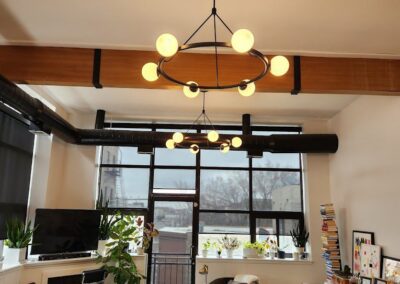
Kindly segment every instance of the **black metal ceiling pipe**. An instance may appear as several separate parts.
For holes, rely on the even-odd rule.
[[[8,105],[22,113],[25,117],[27,119],[46,132],[52,131],[57,136],[70,143],[77,143],[78,141],[77,129],[56,113],[50,109],[39,100],[32,97],[13,83],[7,80],[7,79],[0,75],[0,101]]]
[[[56,135],[67,142],[84,145],[138,146],[145,145],[156,147],[164,147],[167,139],[171,138],[171,132],[130,131],[126,130],[81,129],[76,128],[61,117],[38,100],[31,97],[15,85],[0,75],[0,100],[10,106],[21,112],[26,118],[36,125],[45,130],[49,130]],[[300,134],[298,135],[277,135],[263,136],[239,135],[242,139],[243,143],[241,149],[261,149],[265,151],[277,153],[335,153],[338,148],[338,137],[334,134]],[[191,133],[186,139],[193,140],[205,141],[198,144],[201,148],[217,148],[220,144],[210,143],[204,139],[204,134]],[[220,135],[221,139],[231,139],[235,135]],[[190,146],[189,142],[184,142],[182,146]]]

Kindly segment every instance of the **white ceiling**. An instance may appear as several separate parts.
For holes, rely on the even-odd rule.
[[[35,86],[23,87],[29,93],[35,92],[50,102],[62,106],[69,112],[93,113],[98,109],[105,109],[110,119],[129,119],[153,121],[172,120],[178,121],[182,120],[189,121],[194,120],[201,111],[202,103],[202,96],[192,99],[186,98],[180,90],[161,90],[114,88],[97,89],[88,87]],[[240,122],[242,113],[248,113],[252,114],[253,121],[267,122],[301,122],[305,119],[325,119],[330,118],[353,101],[358,96],[343,95],[301,94],[294,96],[287,94],[265,93],[257,93],[250,97],[242,97],[235,91],[229,92],[211,92],[206,95],[206,110],[212,120],[220,122]]]
[[[175,34],[180,42],[184,41],[189,34],[197,27],[210,11],[212,0],[56,0],[37,0],[33,1],[19,0],[0,0],[0,44],[27,44],[60,46],[127,48],[153,49],[155,40],[160,33],[169,32]],[[257,48],[265,52],[289,54],[320,54],[358,56],[400,57],[400,23],[399,18],[400,0],[265,0],[217,0],[218,11],[232,29],[245,28],[252,30],[255,35]],[[206,32],[201,35],[201,39],[210,39],[211,34]]]

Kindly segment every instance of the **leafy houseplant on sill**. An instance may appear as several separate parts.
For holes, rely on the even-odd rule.
[[[33,233],[37,228],[31,229],[31,221],[28,221],[27,225],[25,226],[24,222],[16,218],[8,220],[6,224],[7,238],[5,241],[4,255],[6,263],[16,263],[21,262],[25,260],[26,252],[28,246],[31,240]]]
[[[296,250],[294,254],[294,259],[298,259],[300,255],[302,257],[304,253],[304,249],[308,241],[309,235],[309,234],[305,228],[305,227],[300,225],[300,222],[294,229],[290,231],[294,245],[296,248]]]
[[[233,252],[240,247],[240,243],[238,239],[235,237],[229,237],[226,235],[218,242],[221,244],[222,248],[226,250],[227,252],[227,256],[228,258],[232,258],[233,256]]]
[[[208,255],[208,251],[212,246],[212,244],[208,238],[203,244],[202,242],[202,257],[206,258]]]
[[[248,241],[243,244],[243,257],[246,258],[256,258],[257,256],[257,250],[254,243]]]
[[[99,256],[98,261],[103,263],[103,267],[109,274],[113,275],[114,282],[117,284],[139,284],[141,279],[145,279],[145,276],[139,273],[132,256],[128,252],[129,243],[135,240],[139,231],[139,226],[135,220],[135,218],[129,215],[121,216],[117,216],[117,222],[112,227],[110,231],[110,237],[113,240],[106,244],[107,249],[105,256]]]
[[[138,255],[143,255],[146,250],[150,247],[151,239],[159,235],[159,233],[152,223],[149,223],[142,227],[143,221],[140,217],[136,219],[136,223],[138,227],[138,229],[134,237],[134,242],[135,242],[137,246],[136,251]]]
[[[111,229],[118,220],[118,218],[112,214],[111,210],[109,208],[109,200],[107,200],[103,205],[103,194],[101,190],[96,205],[97,210],[100,210],[101,214],[101,219],[99,229],[99,236],[97,253],[100,255],[104,256],[106,253],[107,248],[106,245],[109,242]]]

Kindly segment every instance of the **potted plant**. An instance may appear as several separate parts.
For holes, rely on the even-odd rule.
[[[136,219],[136,222],[138,229],[135,234],[134,240],[137,246],[136,251],[138,255],[143,255],[144,253],[150,246],[152,238],[153,238],[159,235],[159,231],[155,228],[153,223],[148,223],[144,226],[142,226],[143,222],[143,221],[140,217]]]
[[[222,248],[226,250],[227,252],[227,257],[232,259],[234,250],[238,249],[240,247],[240,243],[238,239],[235,237],[229,237],[226,235],[218,242],[221,244]]]
[[[215,243],[215,247],[217,252],[217,255],[220,259],[222,252],[223,248],[222,247],[220,244]]]
[[[6,262],[11,263],[16,263],[21,262],[25,260],[26,252],[28,246],[31,240],[33,233],[36,228],[31,229],[31,221],[28,221],[27,225],[25,226],[24,222],[16,218],[12,218],[6,222],[6,229],[7,239],[5,240],[4,257]]]
[[[287,245],[283,247],[278,247],[277,252],[279,260],[280,259],[285,259],[286,255],[285,248],[287,248],[288,245]]]
[[[268,239],[267,241],[269,244],[269,255],[271,259],[274,259],[275,257],[276,252],[277,254],[278,248],[277,243],[276,241],[272,239]]]
[[[102,268],[106,270],[108,274],[112,274],[115,284],[139,284],[141,279],[145,279],[145,276],[139,273],[132,257],[128,251],[129,243],[135,240],[139,230],[135,218],[129,215],[124,216],[118,216],[117,221],[112,227],[110,231],[110,237],[113,240],[106,244],[107,248],[105,256],[99,256],[98,261],[103,263]]]
[[[296,227],[292,230],[290,232],[296,251],[295,251],[297,256],[301,256],[304,254],[304,250],[307,243],[308,242],[309,234],[305,228],[304,226],[300,225],[300,223],[298,223]],[[295,253],[294,256],[296,258]]]
[[[202,243],[202,257],[206,258],[208,254],[208,250],[212,247],[212,244],[208,238],[206,241]]]
[[[256,243],[252,243],[248,241],[243,244],[243,257],[246,258],[256,258],[257,256],[257,248],[255,244]]]
[[[113,226],[118,220],[116,216],[114,216],[109,208],[109,200],[107,200],[103,205],[103,193],[100,191],[99,197],[96,204],[96,208],[101,211],[101,219],[99,229],[99,236],[97,253],[100,255],[104,256],[106,253],[106,248],[107,250],[106,244],[109,242],[111,229]]]

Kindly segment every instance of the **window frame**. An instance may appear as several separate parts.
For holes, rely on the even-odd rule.
[[[172,201],[177,200],[194,202],[195,206],[193,221],[193,229],[194,241],[193,245],[197,248],[199,244],[197,243],[200,223],[199,217],[201,213],[211,213],[248,214],[249,218],[250,232],[250,239],[252,242],[256,241],[257,232],[256,231],[256,219],[275,219],[277,226],[276,236],[279,244],[279,220],[288,219],[298,220],[300,225],[304,225],[304,206],[303,159],[302,154],[299,154],[299,168],[253,167],[253,158],[248,158],[248,166],[242,167],[201,166],[201,151],[196,155],[195,166],[165,165],[155,165],[155,154],[151,155],[149,165],[119,164],[102,164],[103,149],[101,150],[99,168],[100,172],[102,167],[133,168],[148,168],[150,173],[149,184],[148,208],[112,208],[112,210],[123,212],[139,213],[145,216],[146,222],[153,222],[154,201],[167,200]],[[201,191],[200,184],[202,170],[240,170],[249,172],[249,210],[223,210],[201,209],[200,196]],[[254,210],[253,205],[253,171],[270,171],[293,172],[299,172],[300,178],[301,211],[297,212],[291,211],[266,211]],[[167,194],[153,193],[154,187],[154,174],[156,169],[195,170],[195,194],[191,195]],[[133,129],[151,129],[151,131],[185,130],[189,129],[194,130],[199,133],[204,130],[210,130],[212,126],[195,126],[187,124],[153,123],[126,123],[124,122],[112,123],[105,122],[104,128]],[[300,126],[276,126],[254,125],[250,127],[250,131],[275,132],[279,132],[299,134],[303,131]],[[214,125],[215,130],[236,131],[242,131],[242,125]],[[99,177],[98,191],[101,191],[101,177]],[[238,233],[229,233],[229,235],[243,235]],[[214,234],[206,232],[202,234]]]

